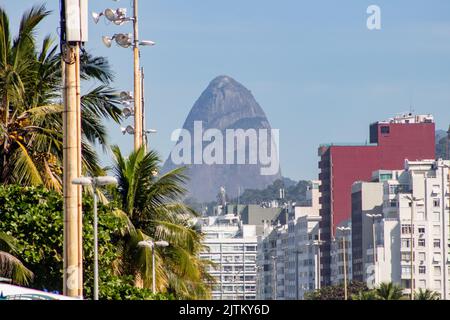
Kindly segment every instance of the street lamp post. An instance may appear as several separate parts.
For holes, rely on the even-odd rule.
[[[447,280],[448,274],[446,268],[446,264],[449,258],[446,258],[446,253],[448,256],[448,252],[444,241],[448,238],[445,231],[447,227],[446,218],[445,212],[446,208],[445,200],[445,169],[450,169],[450,165],[442,163],[441,173],[442,179],[442,195],[441,193],[442,199],[442,235],[443,243],[442,247],[443,253],[442,251],[443,271],[444,269],[443,276],[443,299],[446,300],[448,295],[447,288],[448,284]],[[450,125],[449,127],[448,134],[447,152],[448,160],[450,157]],[[450,174],[447,173],[448,184],[450,182]],[[449,206],[450,208],[450,203]]]
[[[98,199],[97,192],[97,188],[100,186],[110,185],[117,184],[117,180],[115,177],[107,176],[103,176],[99,177],[82,177],[76,178],[72,180],[72,184],[76,185],[87,186],[93,186],[93,196],[94,202],[93,207],[94,215],[93,219],[94,231],[94,286],[94,300],[98,300],[99,285],[98,264],[98,226],[97,203]]]
[[[414,215],[415,205],[417,201],[422,201],[423,199],[415,198],[417,197],[407,195],[405,198],[411,201],[411,205],[410,230],[410,249],[411,247],[410,254],[410,259],[411,263],[410,267],[411,277],[410,282],[411,280],[411,288],[410,299],[414,301]]]
[[[351,229],[350,227],[337,227],[337,230],[343,232],[342,241],[343,249],[343,253],[344,273],[344,299],[347,300],[348,300],[347,278],[347,266],[346,245],[345,232],[348,231],[352,230]]]
[[[157,241],[155,242],[149,239],[150,240],[146,240],[138,242],[138,246],[140,247],[144,247],[151,248],[152,252],[152,292],[156,294],[156,282],[155,255],[155,251],[154,247],[157,246],[162,247],[166,247],[170,244],[166,241]]]
[[[272,288],[273,296],[273,300],[277,300],[277,289],[276,268],[276,261],[277,257],[275,256],[271,256],[272,262],[272,268],[273,286],[273,290]]]
[[[373,259],[375,278],[375,284],[377,281],[377,269],[378,265],[377,263],[378,259],[376,249],[376,242],[375,223],[375,219],[380,218],[383,216],[380,214],[371,214],[367,213],[366,215],[368,218],[372,218],[372,231],[373,251]]]
[[[126,17],[126,8],[119,8],[115,10],[107,9],[101,13],[92,13],[93,18],[95,23],[98,23],[100,16],[104,16],[116,25],[121,25],[132,20],[133,24],[133,34],[115,34],[111,37],[103,37],[103,41],[106,46],[110,48],[113,38],[117,43],[117,44],[125,48],[133,47],[133,62],[134,96],[134,126],[136,134],[134,136],[134,151],[138,150],[143,145],[144,135],[143,124],[142,83],[141,78],[142,76],[140,66],[140,46],[152,46],[156,44],[152,41],[147,40],[139,41],[138,14],[138,0],[133,0],[133,17]]]
[[[324,244],[326,242],[319,239],[320,240],[314,240],[311,244],[315,247],[317,247],[317,257],[316,274],[316,289],[320,290],[321,286],[321,275],[320,271],[321,269],[321,262],[320,257],[321,253],[320,250],[320,246]]]

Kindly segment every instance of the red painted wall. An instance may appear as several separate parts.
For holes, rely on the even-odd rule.
[[[406,124],[400,124],[390,123],[386,124],[380,123],[378,126],[378,145],[370,146],[330,146],[332,169],[332,229],[333,235],[337,225],[341,222],[351,217],[351,188],[353,183],[359,180],[370,181],[372,172],[380,169],[393,170],[403,169],[405,159],[412,160],[435,159],[435,123]],[[389,134],[381,134],[381,126],[389,126]]]

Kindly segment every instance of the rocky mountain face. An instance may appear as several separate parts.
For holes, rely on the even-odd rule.
[[[277,151],[277,141],[275,134],[271,134],[271,127],[264,112],[249,90],[232,78],[227,76],[219,76],[212,81],[196,102],[188,115],[177,143],[165,163],[162,172],[184,165],[188,168],[187,173],[190,178],[188,185],[189,196],[199,201],[208,201],[215,200],[220,188],[224,187],[229,197],[236,197],[238,193],[246,189],[263,189],[282,177],[279,169]],[[241,136],[244,132],[249,134],[240,142],[232,136],[227,136],[231,132]],[[244,162],[238,161],[239,157],[238,153],[245,154]],[[270,170],[264,173],[264,168],[276,167],[276,170]],[[265,153],[263,145],[267,146],[266,158],[260,155]],[[249,141],[256,137],[250,133],[256,133],[257,139],[252,140],[256,145]]]
[[[448,134],[446,131],[442,130],[437,130],[436,133],[436,158],[441,158],[447,160],[449,160],[450,156],[450,141],[448,138]],[[450,128],[449,126],[449,130],[450,132]]]

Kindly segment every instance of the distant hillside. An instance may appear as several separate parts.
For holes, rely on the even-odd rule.
[[[448,145],[449,143],[447,139],[447,134],[448,133],[443,130],[437,130],[436,133],[436,158],[440,158],[448,160],[450,160],[449,156],[449,152],[450,146]]]
[[[277,180],[266,188],[262,190],[252,189],[247,189],[243,192],[239,198],[239,203],[242,204],[262,204],[262,203],[280,199],[280,189],[284,189],[284,201],[290,201],[300,203],[305,201],[307,188],[311,182],[302,180],[298,182],[296,182],[288,178],[283,178],[283,180],[279,179]],[[232,199],[233,203],[237,203],[238,198]]]

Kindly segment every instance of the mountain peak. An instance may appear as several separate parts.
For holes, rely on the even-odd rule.
[[[225,88],[226,89],[238,90],[242,90],[248,91],[243,85],[231,77],[226,75],[220,75],[213,79],[210,83],[208,87],[208,89],[221,89]]]
[[[222,137],[226,137],[226,130],[231,129],[239,129],[243,130],[252,129],[256,130],[265,129],[270,130],[271,126],[263,110],[248,89],[231,77],[226,75],[222,75],[213,79],[194,104],[185,121],[183,128],[190,133],[190,137],[194,137],[194,123],[200,121],[204,130],[215,129],[222,133]],[[186,171],[190,179],[187,185],[190,196],[202,201],[209,201],[214,200],[220,187],[225,187],[229,196],[236,196],[240,189],[250,188],[255,189],[262,189],[281,177],[280,171],[272,175],[261,175],[262,162],[251,164],[247,162],[243,164],[218,162],[213,164],[206,164],[201,160],[200,163],[183,163],[190,168]],[[171,161],[173,157],[169,156],[162,171],[166,172],[180,165]],[[192,155],[195,153],[194,146],[192,142],[190,151],[185,152]],[[204,141],[199,144],[203,149],[210,142]],[[245,151],[248,160],[249,145]],[[226,148],[226,143],[222,140],[222,147]],[[226,155],[226,149],[220,153]]]

